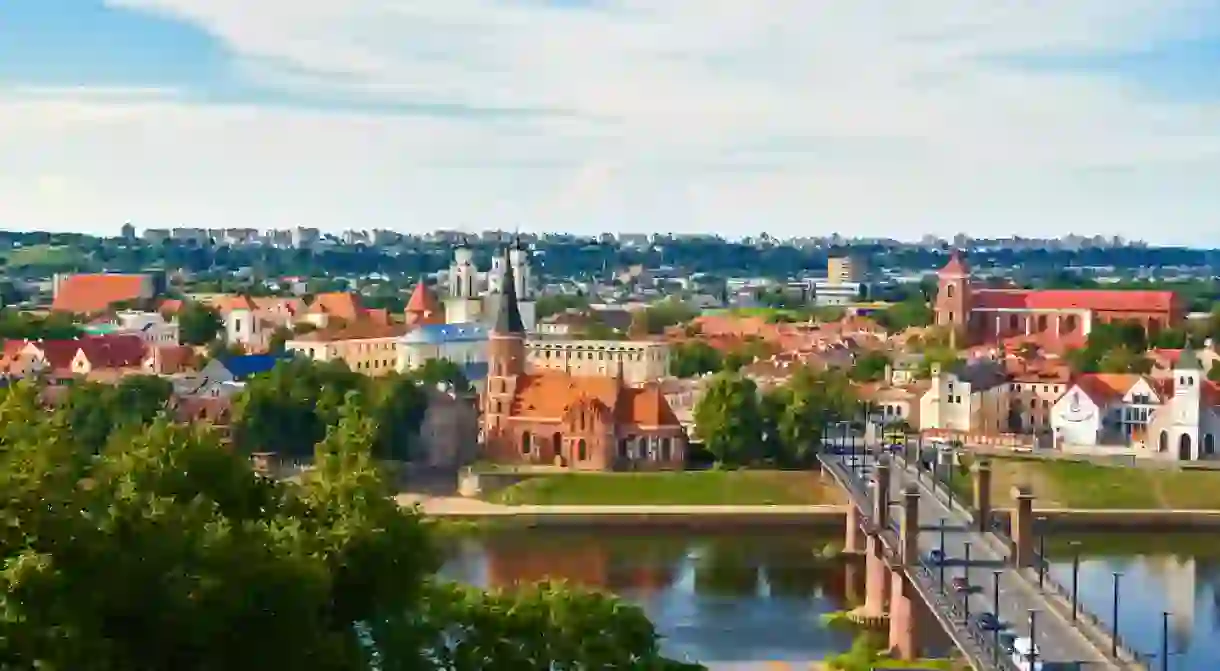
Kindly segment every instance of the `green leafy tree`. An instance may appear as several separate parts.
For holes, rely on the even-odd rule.
[[[723,365],[723,358],[720,352],[702,340],[693,340],[674,344],[670,348],[670,359],[669,366],[671,375],[681,378],[687,378],[694,377],[719,370]]]
[[[469,393],[473,391],[471,384],[462,370],[456,363],[448,359],[440,358],[427,359],[424,364],[410,373],[411,377],[424,385],[435,386],[439,384],[446,384],[450,386],[458,393]]]
[[[880,351],[869,351],[857,357],[849,373],[852,380],[859,382],[875,382],[883,379],[885,372],[891,361],[885,353]]]
[[[275,329],[268,341],[268,352],[274,354],[281,354],[285,352],[285,346],[286,342],[294,337],[293,331],[282,326]]]
[[[21,382],[6,389],[0,403],[0,546],[4,554],[0,582],[0,664],[7,668],[212,671],[287,668],[309,671],[495,671],[502,669],[697,669],[661,657],[655,631],[641,611],[611,597],[548,584],[516,592],[487,592],[444,582],[434,576],[440,561],[428,529],[413,509],[398,506],[374,456],[378,427],[359,391],[345,394],[336,421],[315,448],[315,469],[302,475],[299,483],[256,478],[247,459],[222,447],[211,429],[157,421],[122,443],[112,443],[96,458],[81,452],[63,415],[42,413],[38,389]]]
[[[1151,372],[1152,362],[1147,357],[1124,347],[1118,347],[1105,352],[1099,359],[1097,366],[1100,373],[1134,373],[1145,374]]]
[[[280,363],[269,373],[248,381],[244,389],[235,397],[233,430],[237,445],[251,452],[272,452],[295,457],[306,457],[312,454],[313,446],[325,436],[328,428],[335,423],[347,393],[361,388],[366,379],[347,369],[341,362],[317,364],[305,359],[291,359]]]
[[[783,442],[792,461],[799,463],[809,463],[820,444],[827,426],[834,422],[849,421],[855,417],[858,403],[850,380],[844,375],[835,371],[817,373],[805,367],[796,372],[788,383],[788,402],[780,418],[779,427]]]
[[[215,341],[224,328],[223,323],[218,313],[212,308],[196,301],[187,301],[179,312],[178,317],[180,340],[186,345],[206,345]]]
[[[890,332],[899,332],[908,328],[928,326],[933,323],[935,315],[927,300],[922,296],[913,296],[891,306],[876,316],[876,321]]]
[[[428,398],[419,381],[412,376],[393,374],[377,381],[377,394],[373,416],[377,427],[376,434],[375,454],[382,458],[408,462],[414,455],[419,431],[427,409]]]
[[[736,374],[723,372],[715,375],[709,382],[695,407],[694,414],[697,435],[717,461],[724,464],[742,464],[750,462],[759,453],[761,446],[762,424],[757,387],[753,381]]]

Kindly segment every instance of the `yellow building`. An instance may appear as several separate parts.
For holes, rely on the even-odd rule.
[[[284,343],[286,350],[317,362],[342,360],[352,371],[372,376],[380,376],[393,371],[397,368],[399,340],[407,331],[407,326],[399,324],[386,325],[366,322],[335,330],[320,330],[298,336]]]

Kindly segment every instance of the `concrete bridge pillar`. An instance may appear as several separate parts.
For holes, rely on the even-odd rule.
[[[866,597],[866,567],[864,562],[849,561],[844,565],[845,585],[845,601],[853,607],[862,603]]]
[[[975,526],[981,532],[988,532],[991,521],[991,490],[992,476],[991,465],[988,459],[982,458],[973,465],[973,496],[975,512]]]
[[[1030,567],[1035,565],[1034,554],[1033,509],[1033,494],[1028,486],[1019,486],[1012,489],[1015,502],[1015,507],[1012,514],[1011,525],[1011,534],[1013,542],[1012,558],[1016,567]]]
[[[871,618],[877,618],[884,617],[887,612],[891,582],[888,565],[884,553],[884,545],[879,534],[873,531],[868,534],[865,566],[866,576],[864,616]]]
[[[891,588],[888,646],[891,656],[897,659],[906,660],[918,659],[921,655],[918,609],[920,598],[901,566],[897,566],[890,571]]]
[[[879,529],[887,529],[889,525],[889,502],[891,477],[890,476],[890,463],[888,455],[880,455],[877,460],[875,468],[875,482],[873,494],[874,519]]]
[[[907,565],[918,563],[919,549],[918,541],[919,531],[919,509],[920,489],[916,483],[907,483],[903,493],[902,506],[903,512],[900,531],[900,549],[902,562]]]
[[[844,553],[860,553],[864,551],[864,547],[863,532],[861,528],[862,517],[859,510],[855,505],[849,504],[846,519],[846,523],[844,549]]]

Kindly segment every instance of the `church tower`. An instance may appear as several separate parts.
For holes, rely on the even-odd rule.
[[[952,344],[956,347],[964,347],[970,344],[971,281],[968,268],[958,253],[954,250],[949,261],[938,273],[938,289],[935,304],[935,324],[949,332]]]
[[[1199,459],[1200,439],[1201,389],[1204,377],[1203,367],[1194,351],[1188,348],[1183,350],[1173,370],[1172,424],[1173,428],[1172,436],[1177,442],[1170,447],[1177,450],[1177,458],[1182,461]]]
[[[532,332],[536,324],[536,307],[532,273],[529,261],[530,253],[517,239],[509,253],[509,262],[507,266],[511,267],[513,275],[514,288],[518,303],[518,307],[524,328],[528,332]]]
[[[480,302],[478,298],[476,284],[478,272],[474,262],[473,251],[461,244],[456,250],[453,264],[449,267],[448,278],[448,295],[445,301],[444,312],[447,323],[469,323],[478,321],[480,317]]]
[[[512,265],[509,261],[509,253],[505,249],[503,290],[496,304],[496,312],[488,340],[488,370],[483,401],[483,432],[485,444],[490,452],[489,456],[507,456],[517,447],[510,430],[509,422],[520,376],[525,373],[525,330],[517,301],[515,280]]]

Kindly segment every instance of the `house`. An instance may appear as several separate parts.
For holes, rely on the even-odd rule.
[[[130,334],[139,336],[150,346],[175,346],[179,344],[179,325],[175,322],[167,320],[161,312],[151,311],[119,310],[108,317],[102,317],[85,326],[83,330],[87,333],[95,335],[116,334]]]
[[[117,303],[128,303],[152,300],[163,287],[165,278],[146,273],[126,274],[58,274],[54,276],[52,311],[86,315],[104,312]]]
[[[990,360],[973,360],[968,362],[958,362],[947,367],[932,364],[930,386],[920,399],[919,422],[922,429],[936,429],[975,435],[997,435],[1006,432],[1009,407],[1007,395],[1007,376],[1001,363]]]
[[[83,377],[112,377],[141,372],[147,349],[146,343],[138,336],[130,334],[112,334],[108,335],[87,335],[74,339],[8,341],[5,346],[6,367],[9,374],[20,377],[42,375],[76,376]]]
[[[281,328],[291,329],[305,309],[304,302],[297,298],[269,297],[256,297],[233,294],[193,294],[187,298],[214,309],[223,322],[225,342],[241,346],[252,353],[266,350],[275,331]],[[184,302],[177,299],[167,299],[160,304],[159,311],[165,315],[177,315],[184,306]]]
[[[858,388],[860,399],[870,404],[872,411],[871,416],[875,422],[883,426],[904,425],[916,431],[925,427],[921,422],[921,400],[931,387],[931,382],[926,381],[912,381],[905,385],[863,385]]]
[[[405,309],[405,320],[408,326],[437,325],[445,323],[445,317],[444,310],[432,289],[427,285],[422,277],[415,287]]]
[[[621,378],[608,375],[577,375],[555,371],[526,373],[525,328],[517,306],[513,268],[505,254],[505,274],[493,327],[489,335],[488,352],[489,375],[481,398],[484,457],[500,463],[553,464],[584,470],[682,468],[686,454],[686,437],[683,429],[657,383],[629,388]]]
[[[196,363],[195,349],[189,346],[177,345],[164,346],[155,345],[149,347],[141,367],[146,374],[161,375],[171,375],[193,370]]]
[[[290,357],[282,355],[260,354],[227,356],[214,358],[199,372],[199,376],[213,382],[245,382],[253,376],[269,372],[280,362]]]
[[[359,324],[368,323],[379,326],[387,326],[391,323],[388,313],[385,309],[369,309],[364,307],[358,295],[350,292],[331,292],[318,294],[306,308],[301,320],[312,324],[319,329],[331,329],[336,330]]]
[[[1172,461],[1190,461],[1216,459],[1216,442],[1220,436],[1220,386],[1204,377],[1202,365],[1193,351],[1185,351],[1179,358],[1172,377],[1163,379],[1134,374],[1087,374],[1079,376],[1064,395],[1053,406],[1051,419],[1055,445],[1066,451],[1096,452]]]
[[[481,324],[473,323],[458,324],[422,324],[415,327],[400,338],[397,347],[397,371],[406,372],[420,368],[430,359],[446,359],[456,364],[470,382],[482,381],[486,377],[487,369],[486,357],[487,353],[488,329]]]
[[[384,375],[396,371],[399,365],[399,344],[408,327],[400,324],[382,324],[371,321],[362,321],[347,326],[318,330],[293,337],[285,343],[286,351],[308,358],[316,362],[342,361],[353,371],[372,376]]]

